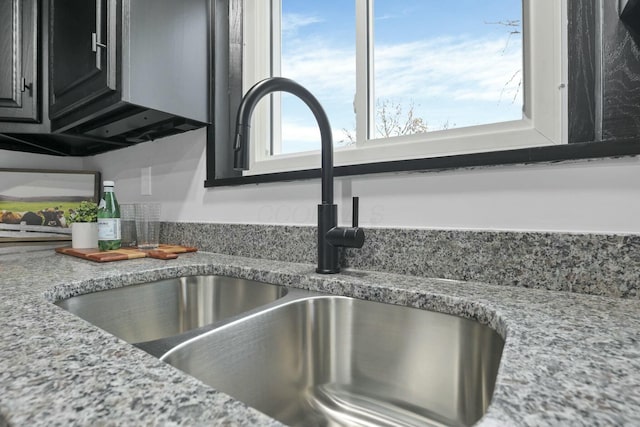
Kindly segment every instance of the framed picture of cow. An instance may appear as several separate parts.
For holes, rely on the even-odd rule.
[[[70,229],[64,217],[74,211],[84,201],[92,201],[98,204],[100,187],[100,173],[92,171],[67,171],[53,170],[7,169],[0,168],[0,243],[70,240]]]

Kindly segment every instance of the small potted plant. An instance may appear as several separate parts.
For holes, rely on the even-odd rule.
[[[82,201],[77,209],[71,209],[64,215],[67,226],[71,227],[72,233],[72,246],[74,249],[85,248],[98,248],[98,238],[97,215],[98,208],[96,203],[88,201]]]

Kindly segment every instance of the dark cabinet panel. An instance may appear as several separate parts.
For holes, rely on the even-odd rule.
[[[615,2],[605,2],[602,9],[603,16],[602,45],[602,61],[603,65],[602,76],[602,96],[603,102],[602,125],[602,133],[603,139],[620,139],[637,137],[640,133],[640,70],[640,39],[633,28],[637,28],[637,20],[635,27],[629,28],[620,18]],[[635,1],[630,1],[626,4],[632,9],[639,2]]]
[[[640,0],[620,0],[619,9],[621,19],[627,26],[629,30],[638,41],[640,40]]]
[[[50,25],[50,42],[52,47],[50,57],[50,118],[55,119],[80,108],[116,90],[116,81],[115,77],[117,57],[116,26],[117,2],[113,0],[51,0]]]
[[[51,129],[53,133],[79,135],[132,144],[147,141],[205,126],[209,121],[208,81],[209,77],[209,0],[67,0],[51,0],[50,25],[50,107]]]
[[[38,111],[37,56],[38,15],[36,0],[2,0],[0,4],[0,121],[36,122],[39,116]]]
[[[568,43],[571,47],[568,51],[569,77],[568,94],[568,127],[569,143],[575,143],[588,142],[600,139],[599,130],[596,136],[596,111],[597,107],[596,86],[596,34],[592,26],[596,19],[597,7],[596,0],[584,0],[579,2],[573,1],[567,3],[569,17],[573,18],[568,21]]]

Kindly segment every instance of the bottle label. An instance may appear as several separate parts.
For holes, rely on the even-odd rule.
[[[98,240],[120,240],[121,238],[120,218],[98,218]]]

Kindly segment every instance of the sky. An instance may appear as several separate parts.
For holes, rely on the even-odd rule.
[[[440,130],[446,127],[461,127],[520,119],[522,108],[521,72],[522,56],[521,26],[499,24],[509,21],[521,21],[521,0],[374,0],[374,68],[376,101],[400,105],[405,113],[410,105],[414,105],[414,115],[423,118],[430,130]],[[333,128],[336,143],[347,138],[345,131],[355,134],[353,103],[355,92],[355,0],[282,0],[282,76],[294,79],[310,90],[325,108]],[[312,115],[301,102],[288,95],[283,97],[283,153],[319,149],[319,134]]]

